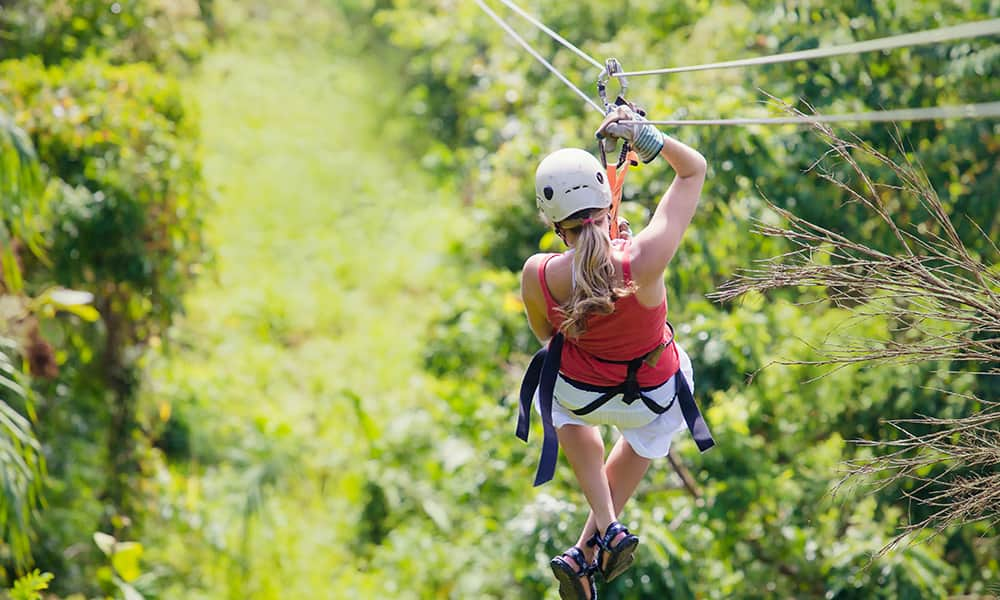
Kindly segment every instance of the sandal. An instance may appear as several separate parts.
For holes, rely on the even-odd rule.
[[[555,577],[559,584],[559,592],[561,600],[588,600],[587,591],[582,581],[584,577],[588,578],[590,600],[597,600],[597,593],[593,575],[595,568],[593,564],[588,564],[580,547],[573,546],[561,555],[554,558],[550,561],[550,566]],[[563,557],[571,558],[576,564],[576,568]]]
[[[634,560],[634,554],[640,538],[630,533],[621,523],[615,521],[609,525],[603,537],[597,533],[587,542],[588,546],[599,546],[596,565],[606,582],[610,582],[627,570]],[[612,546],[612,544],[619,535],[625,533],[619,541]]]

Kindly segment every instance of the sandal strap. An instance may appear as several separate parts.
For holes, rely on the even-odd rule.
[[[606,551],[611,551],[612,549],[611,544],[618,535],[623,533],[627,536],[630,535],[630,531],[623,525],[619,522],[615,521],[610,524],[607,529],[603,538],[597,542],[599,546]]]
[[[590,569],[591,565],[587,562],[582,550],[578,546],[574,546],[563,552],[563,555],[572,559],[576,562],[577,566],[574,573],[579,577],[587,576],[591,573]]]
[[[589,547],[597,546],[606,551],[611,551],[611,544],[618,535],[623,533],[627,536],[632,533],[623,525],[620,522],[614,521],[608,527],[603,537],[599,532],[595,532],[593,536],[585,543]]]

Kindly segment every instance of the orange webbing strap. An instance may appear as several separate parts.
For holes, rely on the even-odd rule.
[[[618,218],[619,208],[622,196],[624,180],[630,165],[634,164],[638,164],[638,158],[635,152],[630,150],[627,155],[625,160],[620,168],[610,164],[606,168],[608,181],[612,192],[612,203],[609,222],[610,235],[611,239],[617,239],[619,235]]]

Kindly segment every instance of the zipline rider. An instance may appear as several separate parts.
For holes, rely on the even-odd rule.
[[[550,563],[564,600],[596,598],[594,574],[597,570],[610,582],[632,563],[638,538],[616,520],[653,460],[667,455],[673,437],[687,422],[701,451],[714,444],[692,396],[693,373],[688,355],[675,343],[668,323],[664,274],[694,214],[706,174],[706,160],[699,152],[661,133],[627,105],[612,109],[597,132],[598,138],[624,139],[646,164],[663,155],[677,174],[646,226],[635,238],[612,239],[610,211],[612,202],[609,174],[596,158],[582,149],[562,149],[548,155],[536,171],[536,198],[539,209],[570,250],[561,254],[536,254],[526,261],[522,275],[522,296],[531,330],[546,347],[537,354],[522,384],[518,436],[527,441],[530,405],[536,397],[546,437],[535,485],[551,480],[559,445],[563,450],[592,510],[576,544]],[[622,435],[604,463],[604,442],[597,425],[616,425]]]

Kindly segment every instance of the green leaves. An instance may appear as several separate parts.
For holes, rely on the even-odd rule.
[[[140,562],[143,551],[142,545],[136,542],[118,542],[114,536],[100,532],[95,532],[93,538],[95,543],[104,555],[108,557],[115,574],[127,583],[135,581],[141,575]]]
[[[46,198],[49,210],[46,235],[54,278],[63,286],[97,290],[106,282],[114,282],[123,298],[115,302],[112,311],[133,313],[130,318],[166,323],[179,305],[179,296],[198,265],[207,260],[200,233],[201,207],[204,201],[200,169],[194,150],[195,125],[185,111],[178,86],[144,64],[110,67],[89,59],[66,67],[43,68],[36,60],[0,62],[0,92],[6,92],[17,106],[27,107],[19,113],[27,132],[35,139],[39,158],[57,178],[49,183]],[[147,301],[137,304],[128,297],[135,293]]]
[[[719,307],[703,299],[736,272],[795,249],[793,242],[752,234],[755,226],[777,226],[781,220],[767,203],[795,212],[835,232],[856,235],[890,255],[902,248],[899,240],[833,183],[850,180],[848,172],[822,157],[829,148],[812,133],[798,129],[684,127],[668,132],[703,151],[712,166],[699,212],[667,274],[671,316],[681,344],[693,355],[697,391],[720,443],[711,453],[696,457],[683,434],[677,444],[706,494],[697,504],[676,489],[668,473],[653,471],[627,515],[641,524],[640,535],[657,543],[654,558],[641,557],[626,582],[606,591],[615,598],[767,596],[807,597],[934,597],[966,588],[946,562],[941,538],[878,560],[868,569],[871,554],[892,538],[902,515],[898,489],[852,492],[830,499],[842,462],[867,453],[844,440],[896,436],[882,421],[889,414],[941,414],[958,408],[928,388],[994,389],[965,377],[934,374],[939,365],[878,368],[860,364],[833,371],[817,366],[820,346],[842,344],[852,336],[906,344],[911,327],[888,316],[882,299],[871,297],[859,307],[870,319],[851,319],[831,301],[842,297],[834,287],[770,291]],[[422,164],[445,181],[457,181],[481,232],[456,251],[467,267],[466,284],[449,298],[428,334],[425,368],[439,379],[438,392],[449,408],[437,416],[448,433],[508,461],[486,477],[496,496],[475,487],[480,512],[509,515],[504,492],[522,501],[514,480],[524,467],[519,447],[501,437],[509,424],[486,406],[511,396],[531,342],[522,316],[506,311],[503,296],[516,289],[516,272],[530,252],[559,249],[534,216],[531,181],[538,160],[556,146],[592,147],[593,116],[563,84],[554,79],[483,16],[433,0],[420,6],[403,3],[375,12],[375,23],[409,57],[403,71],[411,89],[406,101],[431,135]],[[817,47],[981,19],[997,9],[951,2],[907,7],[859,2],[818,6],[765,3],[630,3],[628,8],[585,2],[568,5],[529,3],[524,8],[595,57],[618,56],[627,69],[699,63]],[[655,116],[682,118],[754,116],[781,111],[761,103],[763,89],[804,110],[809,104],[826,113],[995,99],[999,94],[990,40],[760,68],[632,79],[629,93]],[[948,210],[959,217],[958,231],[973,252],[986,257],[1000,227],[997,199],[996,132],[992,122],[958,122],[859,126],[857,133],[881,151],[923,163],[934,186],[950,192]],[[564,548],[576,534],[568,520],[536,523],[530,539],[561,541],[523,547],[501,532],[490,544],[509,545],[520,573],[534,573],[538,555]],[[631,174],[624,207],[637,231],[670,182],[669,169],[654,163]],[[917,232],[933,231],[929,213],[894,188],[899,182],[892,170],[868,163],[885,207]],[[593,77],[584,64],[512,14],[509,22],[575,83],[589,90]],[[984,550],[965,550],[963,565],[996,565],[988,557],[998,543],[993,537]],[[832,265],[843,258],[821,248],[814,258]],[[521,595],[542,594],[524,575]],[[947,539],[949,546],[975,534],[967,528]],[[461,481],[447,481],[463,499]]]
[[[86,589],[95,574],[85,568],[63,578],[65,549],[78,543],[103,520],[123,526],[131,521],[112,512],[123,507],[123,491],[147,457],[145,433],[137,423],[138,364],[145,344],[155,344],[180,309],[183,293],[208,259],[201,235],[201,214],[206,200],[196,148],[199,127],[177,81],[161,72],[164,67],[180,68],[198,57],[205,39],[197,4],[87,0],[57,3],[23,0],[0,9],[0,250],[0,304],[17,305],[17,315],[0,314],[0,493],[0,535],[10,551],[4,567],[29,565],[32,553],[47,557],[65,589]],[[103,590],[137,598],[139,545],[116,544]],[[53,466],[46,490],[50,505],[35,537],[31,529],[40,498],[44,465],[36,428]]]
[[[16,252],[15,239],[40,255],[41,232],[39,218],[44,210],[38,157],[28,136],[7,115],[0,104],[0,283],[13,292],[19,292],[23,285],[22,275]]]
[[[13,586],[9,591],[10,600],[42,600],[43,598],[40,592],[47,590],[49,582],[55,577],[50,573],[42,573],[36,569],[20,577],[15,581]]]
[[[193,12],[187,4],[161,5],[154,2],[111,2],[107,0],[77,0],[67,3],[49,2],[45,0],[20,0],[0,11],[0,30],[5,32],[4,44],[0,48],[0,59],[28,55],[40,56],[48,65],[80,59],[89,54],[97,54],[114,63],[129,62],[139,60],[178,69],[195,59],[205,50],[207,33],[196,8]]]
[[[33,432],[31,422],[13,407],[11,403],[26,407],[27,412],[31,413],[33,404],[30,390],[26,386],[26,378],[15,366],[11,358],[16,354],[14,341],[4,337],[4,331],[0,328],[0,466],[0,514],[0,536],[11,548],[14,560],[19,567],[31,563],[30,542],[34,532],[36,513],[41,501],[42,479],[45,470],[41,447]]]
[[[120,542],[113,536],[100,532],[94,532],[93,537],[95,543],[101,551],[109,560],[109,566],[98,571],[98,577],[110,583],[122,593],[124,600],[143,600],[144,596],[131,584],[141,577],[140,559],[143,553],[143,546],[136,542]]]

